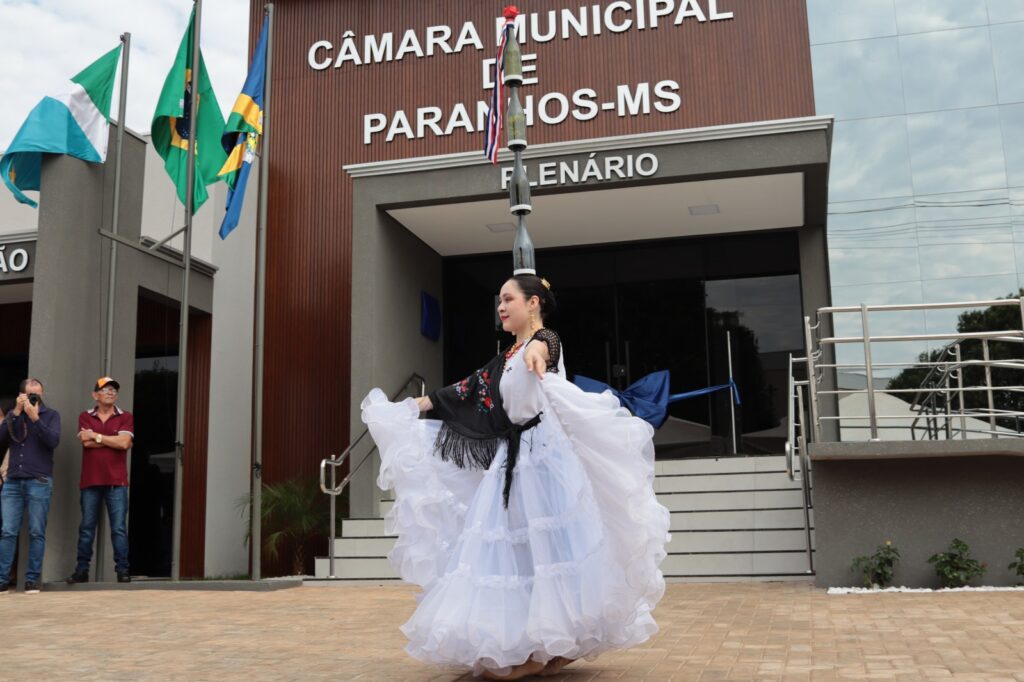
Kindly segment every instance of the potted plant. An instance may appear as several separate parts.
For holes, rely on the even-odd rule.
[[[277,560],[284,548],[291,549],[291,570],[294,575],[306,575],[306,547],[313,538],[328,536],[329,530],[329,514],[326,497],[320,490],[317,480],[297,477],[285,481],[263,485],[261,500],[261,520],[263,539],[263,552],[269,560]],[[248,495],[239,500],[238,505],[244,514],[248,511],[251,501]],[[339,517],[347,505],[342,498],[337,506]],[[250,539],[247,531],[246,542]]]

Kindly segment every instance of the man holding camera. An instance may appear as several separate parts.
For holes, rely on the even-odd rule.
[[[57,411],[49,408],[42,401],[44,386],[36,379],[30,378],[21,382],[15,407],[4,416],[0,429],[0,452],[9,449],[7,476],[0,494],[3,522],[0,531],[0,594],[4,594],[10,589],[9,580],[23,516],[27,514],[30,543],[25,581],[25,594],[39,593],[45,545],[45,533],[52,491],[53,454],[60,440],[60,416]]]
[[[128,484],[127,454],[133,443],[134,435],[133,415],[117,407],[119,383],[110,377],[101,377],[94,385],[92,396],[96,407],[79,415],[79,439],[82,444],[82,465],[80,482],[82,519],[80,524],[76,568],[66,582],[72,584],[88,582],[94,542],[102,501],[106,506],[110,525],[111,539],[118,583],[131,582],[129,567],[129,545],[127,532]]]

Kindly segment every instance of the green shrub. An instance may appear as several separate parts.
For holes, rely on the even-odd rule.
[[[1008,569],[1014,570],[1017,577],[1024,579],[1024,547],[1022,547],[1017,549],[1014,555],[1016,560],[1008,565]]]
[[[867,556],[859,556],[855,558],[851,567],[851,571],[862,574],[865,587],[885,587],[893,581],[894,569],[900,558],[900,553],[890,540],[886,540],[883,544],[878,546],[874,554]]]
[[[967,585],[973,578],[982,576],[988,567],[983,563],[971,558],[968,545],[957,538],[954,538],[947,552],[938,553],[929,558],[928,562],[934,565],[943,587],[962,587]]]

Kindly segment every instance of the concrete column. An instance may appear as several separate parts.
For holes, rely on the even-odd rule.
[[[441,382],[443,340],[432,341],[420,335],[420,291],[426,291],[441,300],[442,294],[442,258],[377,206],[389,196],[387,190],[393,179],[357,181],[353,191],[353,253],[360,254],[353,261],[352,310],[352,404],[351,435],[356,438],[365,428],[360,419],[359,404],[371,388],[378,387],[390,394],[398,389],[414,371],[426,377],[430,388],[436,388]],[[380,457],[375,455],[358,470],[350,484],[350,511],[353,518],[379,517],[380,492],[376,485]],[[355,466],[368,449],[361,446],[353,453]]]
[[[43,581],[51,581],[67,576],[74,568],[79,520],[79,479],[81,468],[81,447],[76,438],[78,413],[92,406],[91,389],[102,370],[109,244],[96,230],[110,228],[114,167],[89,164],[67,156],[48,157],[43,166],[28,373],[44,381],[46,403],[62,415],[61,441],[55,453],[53,496],[49,515]],[[135,333],[135,288],[127,276],[118,281],[112,374],[123,384],[119,403],[130,410],[133,392]],[[121,212],[122,235],[138,234],[143,176],[142,146],[125,146]],[[112,562],[108,550],[94,569],[102,575]],[[110,158],[116,156],[116,142],[112,134]],[[118,258],[127,271],[131,269],[129,258]],[[103,544],[109,545],[108,533]]]

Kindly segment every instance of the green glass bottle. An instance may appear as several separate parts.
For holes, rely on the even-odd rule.
[[[527,147],[526,126],[526,116],[519,99],[519,87],[512,87],[508,108],[505,120],[508,148],[514,152],[523,150]]]
[[[521,159],[521,154],[517,153],[509,187],[510,195],[510,212],[514,215],[520,216],[530,214],[532,210],[529,181]]]

